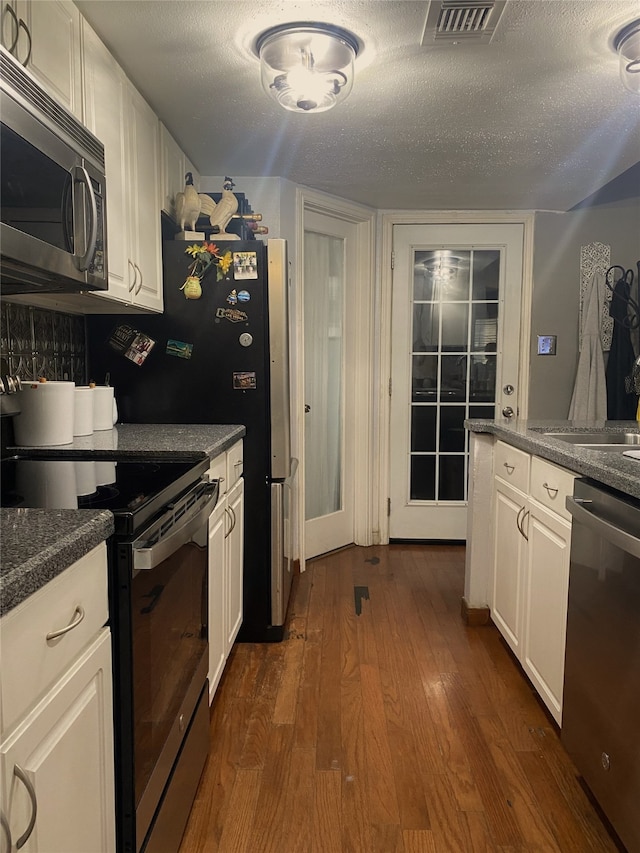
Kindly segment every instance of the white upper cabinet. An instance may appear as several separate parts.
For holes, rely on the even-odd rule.
[[[130,275],[133,275],[132,298],[133,303],[157,311],[163,310],[159,180],[159,119],[136,89],[130,83],[127,87],[127,109],[126,113],[128,145],[128,180],[127,195],[130,205],[129,232],[129,259]]]
[[[82,120],[82,93],[80,31],[80,12],[70,0],[15,0],[2,4],[2,43],[39,81],[48,93],[77,117]]]
[[[162,210],[169,215],[172,219],[176,220],[176,209],[175,205],[176,195],[184,190],[186,173],[192,173],[194,186],[199,190],[199,175],[167,128],[161,122],[160,127],[161,195]]]
[[[126,169],[125,102],[126,78],[108,50],[84,19],[82,23],[84,60],[85,100],[85,124],[101,141],[105,148],[105,159],[107,190],[106,206],[107,212],[108,277],[109,283],[108,292],[99,295],[130,303],[128,256],[128,229],[129,203],[127,197]]]
[[[158,312],[162,310],[162,283],[159,186],[159,123],[155,114],[126,77],[105,46],[87,23],[83,21],[85,101],[85,121],[88,127],[105,145],[107,195],[106,199],[109,288],[101,297]]]

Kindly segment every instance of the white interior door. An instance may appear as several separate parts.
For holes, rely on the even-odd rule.
[[[390,507],[389,530],[390,539],[465,540],[468,467],[468,437],[463,425],[466,418],[491,418],[507,407],[517,414],[520,325],[524,230],[521,224],[471,225],[438,225],[394,225],[393,240],[394,262],[392,310],[392,386],[390,432]]]
[[[304,358],[305,396],[304,445],[305,557],[310,558],[354,542],[354,396],[349,387],[353,364],[353,337],[348,328],[356,320],[350,307],[351,296],[347,283],[354,280],[353,254],[356,238],[356,225],[314,212],[306,212],[304,220]]]

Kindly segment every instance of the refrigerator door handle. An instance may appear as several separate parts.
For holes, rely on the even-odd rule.
[[[268,249],[268,261],[267,268],[270,375],[271,428],[271,480],[282,480],[290,475],[290,415],[289,360],[288,274],[288,267],[286,241],[282,239],[269,239],[267,243]]]

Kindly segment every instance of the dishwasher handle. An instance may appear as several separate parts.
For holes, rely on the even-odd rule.
[[[592,501],[576,499],[571,496],[566,496],[566,508],[575,519],[612,544],[635,557],[640,558],[640,539],[634,535],[608,522],[589,511],[586,507]]]

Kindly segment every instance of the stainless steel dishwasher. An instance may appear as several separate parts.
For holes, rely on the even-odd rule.
[[[573,497],[567,497],[567,507],[573,517],[563,707],[561,739],[589,788],[630,853],[640,853],[640,501],[607,489],[589,480],[577,479]]]

